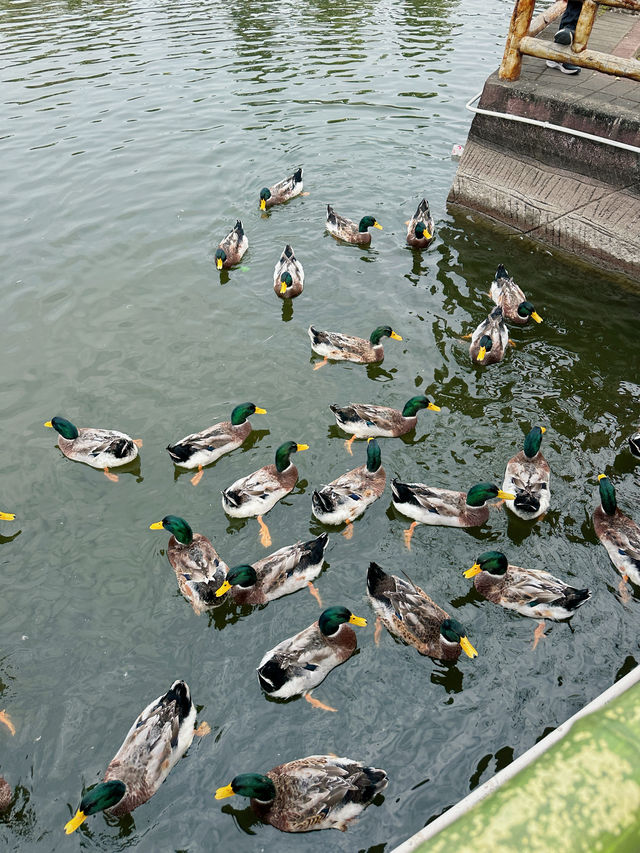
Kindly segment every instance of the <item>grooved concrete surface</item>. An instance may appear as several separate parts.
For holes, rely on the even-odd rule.
[[[613,269],[640,281],[640,154],[552,130],[476,114],[449,197],[448,202],[473,209],[536,239],[601,267]],[[498,80],[496,72],[487,80],[479,107],[556,124],[640,147],[640,83],[584,69],[578,75],[567,75],[546,67],[544,60],[524,56],[521,78],[511,84]],[[633,57],[640,49],[640,15],[611,8],[597,17],[588,48]],[[539,37],[552,39],[558,25],[554,22]]]

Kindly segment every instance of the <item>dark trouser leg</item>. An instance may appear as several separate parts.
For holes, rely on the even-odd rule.
[[[575,32],[576,25],[582,8],[582,0],[568,0],[567,7],[560,20],[559,29],[567,28],[573,32]]]

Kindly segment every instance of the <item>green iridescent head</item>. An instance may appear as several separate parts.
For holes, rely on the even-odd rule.
[[[418,239],[430,239],[432,235],[428,231],[424,223],[418,222],[415,227],[415,234]]]
[[[113,807],[123,798],[126,792],[126,786],[122,781],[116,780],[98,783],[93,789],[85,794],[75,815],[65,826],[65,831],[68,835],[74,832],[84,821],[87,817],[99,811]]]
[[[441,408],[430,402],[426,396],[422,395],[413,397],[405,403],[402,413],[403,417],[414,417],[418,411],[425,408],[435,411],[440,411]]]
[[[394,332],[390,326],[384,325],[385,326],[380,326],[373,330],[370,336],[370,343],[375,346],[379,344],[382,337],[390,337],[396,340],[402,340],[402,338]]]
[[[368,440],[367,449],[367,470],[372,473],[376,472],[381,467],[381,452],[377,441],[374,437]]]
[[[257,406],[253,403],[248,402],[237,405],[233,410],[231,414],[231,421],[232,425],[237,426],[245,422],[247,418],[256,413],[261,414],[266,414],[265,410]]]
[[[477,657],[478,653],[468,640],[466,628],[458,621],[447,617],[442,623],[440,627],[440,633],[443,638],[450,643],[454,643],[459,644],[465,653],[471,658]]]
[[[164,529],[173,534],[177,541],[184,545],[190,545],[193,540],[193,533],[191,527],[183,518],[172,515],[167,515],[159,522],[154,523],[150,525],[150,529],[157,530]]]
[[[484,348],[487,352],[491,350],[493,343],[492,338],[488,335],[485,334],[480,338],[479,345],[481,349]]]
[[[215,253],[216,268],[222,269],[224,263],[227,259],[227,255],[224,249],[218,248]]]
[[[537,323],[541,323],[542,319],[535,309],[534,305],[530,302],[525,300],[518,307],[517,312],[520,317],[524,319],[530,317]]]
[[[228,573],[226,579],[230,586],[238,586],[242,588],[248,588],[254,586],[257,580],[257,576],[255,570],[251,565],[245,564],[231,568]]]
[[[292,453],[308,449],[308,445],[298,444],[292,441],[288,441],[279,446],[276,452],[275,461],[277,471],[281,473],[287,469],[291,463],[290,458]]]
[[[286,285],[286,287],[290,287],[293,283],[293,280],[291,275],[289,272],[285,272],[281,277],[281,283]]]
[[[64,418],[57,416],[45,423],[45,426],[53,428],[63,437],[69,440],[73,440],[77,438],[79,434],[77,427],[72,423]]]
[[[360,220],[358,230],[362,233],[367,231],[369,227],[375,227],[382,230],[382,226],[379,225],[374,217],[370,216],[365,216]]]
[[[536,426],[526,435],[523,448],[526,457],[530,459],[534,458],[540,450],[542,436],[546,429],[547,428]]]
[[[266,776],[252,773],[247,773],[236,776],[229,785],[217,789],[215,796],[216,799],[222,799],[236,794],[256,799],[262,802],[270,802],[276,797],[276,791],[273,781]]]
[[[607,515],[613,516],[616,512],[617,504],[614,486],[606,475],[602,474],[598,475],[599,485],[599,491],[602,508]]]
[[[507,500],[515,500],[515,495],[503,491],[493,484],[488,482],[484,482],[475,485],[469,489],[466,498],[466,505],[476,508],[481,507],[489,500],[495,498],[499,498]]]
[[[350,610],[345,607],[339,606],[334,606],[323,611],[318,620],[319,629],[324,636],[330,636],[336,633],[342,624],[349,623],[362,626],[366,626],[366,619],[355,616]]]
[[[505,574],[508,568],[508,561],[506,557],[502,552],[494,551],[488,551],[481,554],[477,559],[474,568],[477,567],[479,571],[484,571],[495,576],[501,576]]]

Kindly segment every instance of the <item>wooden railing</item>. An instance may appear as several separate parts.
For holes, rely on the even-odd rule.
[[[560,0],[533,20],[535,0],[516,0],[510,24],[505,51],[499,73],[500,79],[511,81],[519,79],[523,54],[560,62],[566,62],[605,73],[640,81],[640,61],[586,49],[599,4],[640,12],[640,0],[583,0],[582,7],[571,48],[534,37],[565,10],[566,4]]]

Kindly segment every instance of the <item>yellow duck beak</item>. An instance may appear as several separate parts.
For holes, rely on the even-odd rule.
[[[601,479],[606,478],[607,475],[605,474],[599,474],[598,477],[598,481],[603,480]]]
[[[542,433],[544,434],[546,432],[546,428],[544,427],[540,427]]]
[[[486,349],[483,345],[479,350],[477,358],[478,363],[479,362],[483,361],[486,355]]]
[[[48,421],[44,423],[44,426],[49,428],[53,428],[51,421]]]
[[[352,614],[349,619],[349,623],[352,624],[363,627],[367,625],[367,622],[365,618],[359,617]]]
[[[0,512],[0,520],[7,521],[11,521],[15,520],[15,515],[14,513],[10,513]]]
[[[497,497],[504,500],[515,500],[515,495],[511,493],[505,492],[501,490],[498,490],[498,492]]]
[[[224,786],[217,789],[215,795],[215,799],[219,800],[236,795],[232,788],[231,784]]]
[[[437,412],[441,411],[440,407],[430,402],[427,407],[428,410],[436,411]]]
[[[80,810],[78,810],[73,818],[66,823],[65,828],[65,833],[68,835],[73,833],[85,820],[87,816]]]
[[[543,321],[540,315],[535,311],[533,311],[530,316],[531,316],[533,320],[537,323],[542,323]]]
[[[472,567],[464,572],[464,577],[469,579],[482,572],[482,570],[479,564],[475,563]]]
[[[231,588],[231,584],[226,580],[225,580],[219,589],[215,592],[216,597],[221,597]]]
[[[150,525],[149,529],[154,530],[160,530],[164,529],[161,521],[160,521]]]
[[[296,446],[296,450],[299,451],[303,451],[309,449],[309,445],[305,444],[297,444]]]
[[[287,289],[287,285],[283,280],[281,283],[280,290],[280,294],[285,294]]]
[[[266,200],[262,198],[260,200],[260,209],[261,211],[265,211],[266,209]]]
[[[427,229],[424,229],[423,234],[426,239],[431,239],[433,235],[430,233],[429,233]]]
[[[472,659],[478,656],[478,652],[476,650],[469,641],[467,637],[462,637],[460,640],[460,645],[464,652]]]
[[[395,340],[401,341],[403,340],[402,337],[393,331],[392,330],[390,337]]]
[[[373,227],[374,227],[380,230],[383,230],[383,226],[381,225],[376,221],[374,221],[374,223]]]
[[[222,270],[223,266],[223,262],[221,258],[217,258],[216,261],[216,266],[218,270]]]
[[[267,414],[267,410],[263,408],[255,406],[255,413],[260,414]]]

